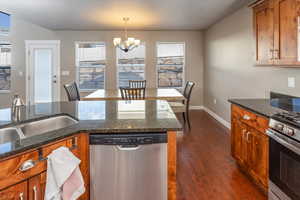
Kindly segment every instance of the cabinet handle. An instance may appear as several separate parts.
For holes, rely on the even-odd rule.
[[[19,168],[19,170],[23,172],[28,170],[32,168],[36,165],[35,161],[31,160],[28,160],[24,162]]]
[[[37,187],[35,185],[33,188],[34,200],[37,200]]]
[[[20,200],[24,200],[23,196],[24,196],[23,192],[19,194],[19,198]]]
[[[280,59],[279,56],[279,50],[277,48],[275,51],[274,49],[275,55],[275,59]]]
[[[272,61],[274,58],[274,50],[272,49],[270,49],[271,59]]]
[[[245,140],[245,138],[246,130],[244,128],[242,131],[242,139]]]
[[[251,118],[251,117],[245,114],[243,117],[244,120],[250,120]]]
[[[250,143],[249,139],[249,135],[251,135],[251,132],[248,132],[246,137],[246,141],[249,143]]]

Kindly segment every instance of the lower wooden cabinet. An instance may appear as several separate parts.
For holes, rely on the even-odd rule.
[[[46,184],[46,172],[44,172],[40,174],[33,177],[28,180],[28,195],[30,200],[40,200],[44,199],[45,190]]]
[[[239,165],[252,179],[265,193],[268,189],[268,162],[269,138],[265,133],[260,131],[268,128],[266,127],[261,127],[257,128],[254,126],[249,126],[254,123],[247,123],[247,124],[243,121],[247,117],[243,117],[241,120],[236,114],[234,110],[232,110],[232,117],[231,140],[231,149],[232,155],[236,160]],[[252,120],[257,119],[255,116]],[[247,119],[251,121],[251,118]],[[241,107],[237,109],[242,109]]]
[[[25,181],[20,183],[19,183],[6,189],[0,191],[0,200],[26,200],[28,199],[27,188],[27,181]]]
[[[81,160],[80,167],[85,183],[86,188],[86,192],[78,200],[89,200],[89,149],[88,134],[82,133],[44,146],[25,153],[20,154],[10,158],[4,160],[0,160],[0,166],[3,167],[0,171],[0,200],[43,200],[45,192],[47,167],[46,160],[42,161],[38,161],[38,152],[42,152],[42,156],[45,157],[51,153],[54,150],[62,146],[69,147],[72,152]],[[22,171],[19,169],[21,165],[30,160],[37,161],[34,167],[26,171]]]

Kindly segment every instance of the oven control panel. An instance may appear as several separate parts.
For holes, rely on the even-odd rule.
[[[300,141],[300,130],[296,128],[271,118],[269,123],[269,127],[274,130],[275,130],[280,133],[288,136],[296,140]]]

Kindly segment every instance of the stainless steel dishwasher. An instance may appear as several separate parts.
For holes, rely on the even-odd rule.
[[[107,135],[95,134],[90,134],[90,184],[91,200],[167,200],[167,133],[150,133],[144,134],[111,134]]]

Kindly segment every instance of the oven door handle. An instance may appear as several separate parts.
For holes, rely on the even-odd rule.
[[[285,140],[278,136],[273,131],[268,129],[266,132],[269,137],[270,137],[280,144],[297,154],[300,155],[300,148],[292,144],[291,144]]]

